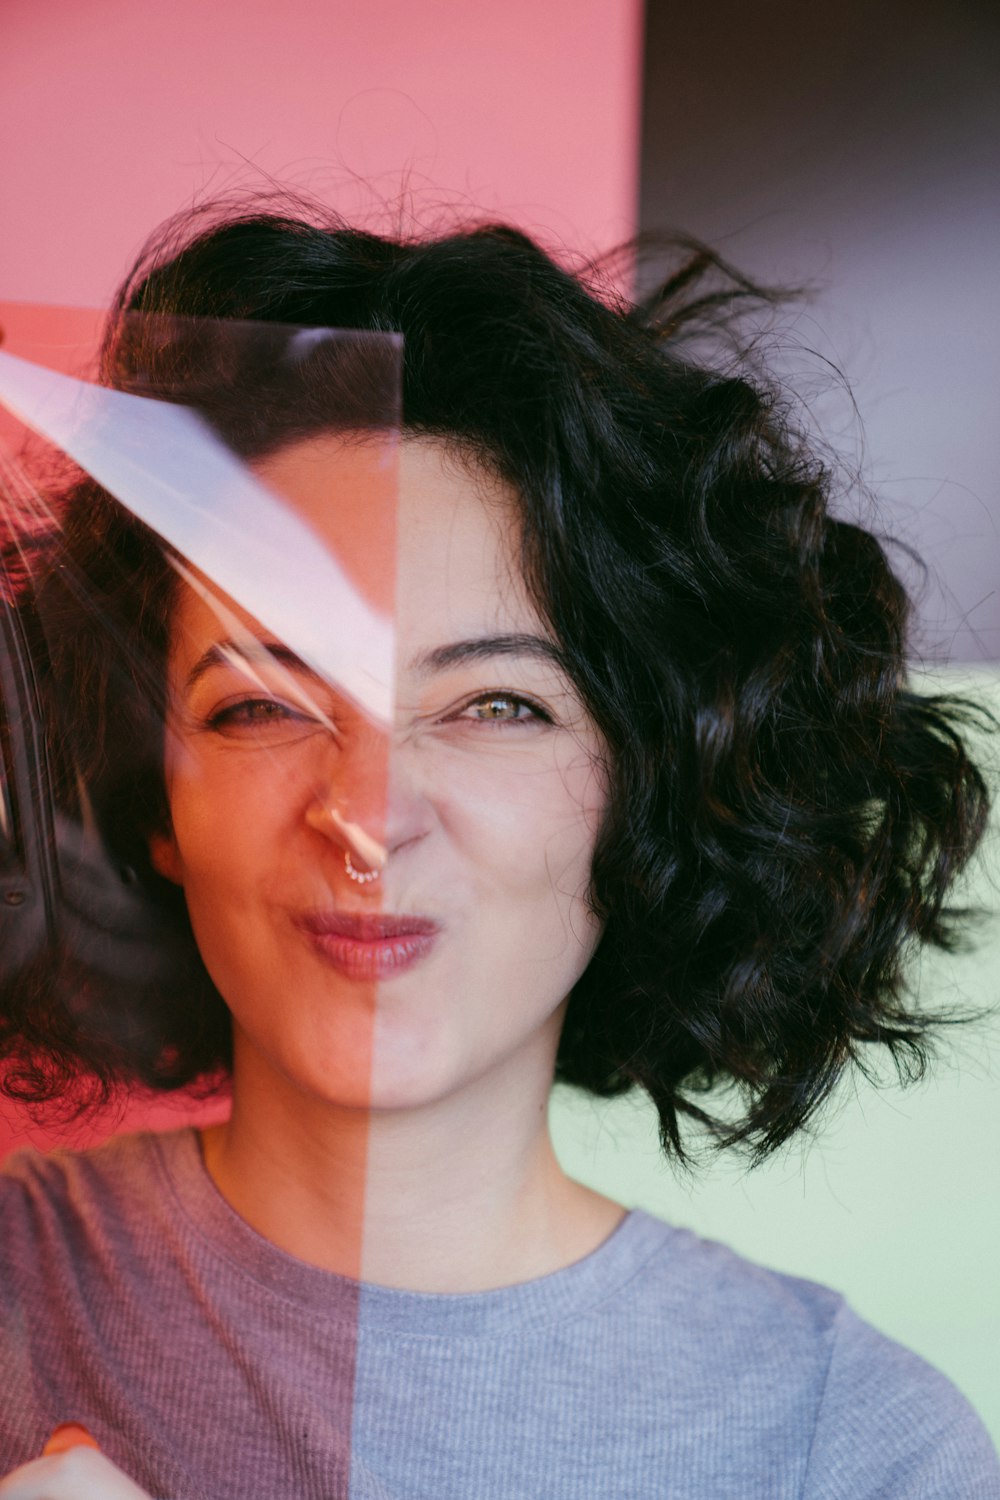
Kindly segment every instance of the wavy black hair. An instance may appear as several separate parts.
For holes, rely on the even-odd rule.
[[[383,238],[326,218],[255,207],[177,220],[151,242],[122,289],[105,348],[105,380],[132,389],[160,387],[125,338],[125,312],[403,333],[403,428],[445,439],[511,483],[521,499],[524,577],[609,751],[610,803],[593,862],[590,902],[605,928],[594,958],[572,993],[557,1058],[557,1078],[602,1096],[642,1087],[657,1107],[664,1149],[684,1157],[687,1119],[761,1157],[806,1123],[847,1065],[887,1048],[903,1076],[921,1071],[933,1018],[908,1008],[903,962],[914,943],[952,945],[963,913],[945,908],[946,895],[985,827],[988,792],[963,740],[968,705],[916,693],[906,682],[908,599],[874,534],[831,513],[832,473],[797,430],[784,397],[759,366],[734,355],[742,312],[762,308],[769,298],[701,245],[678,243],[667,279],[639,306],[563,268],[521,232],[494,223],[427,238]],[[151,873],[144,842],[166,816],[160,758],[161,694],[173,576],[155,539],[90,480],[67,494],[62,545],[104,597],[102,628],[91,628],[56,570],[36,581],[55,638],[52,669],[86,752],[105,838],[194,946],[177,894]],[[56,1006],[37,979],[5,997],[0,1052],[12,1060],[5,1088],[22,1099],[53,1099],[85,1075],[106,1090],[123,1080],[169,1090],[226,1072],[230,1045],[229,1015],[194,954],[181,987],[142,985],[121,998]],[[142,672],[108,659],[108,618],[145,662]],[[279,445],[280,422],[267,439],[244,432],[243,447]]]

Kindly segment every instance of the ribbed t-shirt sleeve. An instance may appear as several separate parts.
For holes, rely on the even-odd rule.
[[[830,1361],[824,1384],[801,1500],[1000,1500],[1000,1459],[983,1425],[971,1406],[946,1378],[914,1354],[881,1335],[842,1304],[835,1318]]]

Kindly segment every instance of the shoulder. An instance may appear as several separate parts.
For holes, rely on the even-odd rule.
[[[868,1493],[915,1500],[962,1495],[963,1500],[1000,1500],[1000,1459],[974,1409],[949,1380],[920,1357],[876,1330],[843,1304],[837,1316],[831,1342],[828,1372],[819,1406],[805,1493],[809,1500],[834,1500]],[[857,1476],[863,1476],[869,1489],[857,1489]]]
[[[649,1255],[638,1284],[639,1295],[676,1327],[676,1336],[689,1340],[694,1349],[734,1358],[741,1353],[760,1365],[773,1361],[814,1365],[817,1379],[823,1374],[838,1321],[845,1309],[844,1298],[834,1290],[811,1281],[772,1270],[743,1257],[720,1242],[704,1239],[686,1229],[674,1228],[638,1210]]]
[[[28,1147],[13,1152],[0,1167],[0,1264],[24,1266],[26,1253],[34,1264],[48,1255],[58,1258],[64,1253],[83,1254],[88,1246],[115,1240],[163,1197],[159,1165],[170,1152],[183,1148],[184,1131],[162,1137],[145,1133],[117,1137],[97,1147],[80,1151],[62,1149],[46,1153]]]
[[[150,1131],[116,1136],[99,1145],[79,1150],[60,1148],[45,1152],[32,1147],[23,1147],[14,1151],[0,1163],[0,1192],[9,1198],[26,1197],[71,1197],[86,1189],[114,1183],[132,1182],[147,1176],[153,1159],[162,1145],[166,1146],[190,1133],[183,1130],[160,1135]]]
[[[159,1143],[151,1136],[129,1136],[88,1151],[18,1149],[0,1165],[0,1368],[6,1377],[5,1400],[0,1405],[0,1471],[38,1450],[43,1436],[60,1416],[60,1408],[75,1410],[91,1402],[103,1355],[110,1348],[122,1348],[122,1323],[134,1325],[136,1307],[143,1306],[163,1326],[156,1300],[162,1277],[154,1255],[163,1240],[164,1206],[151,1234],[145,1227],[157,1203],[166,1205]]]
[[[963,1500],[1000,1500],[1000,1460],[974,1410],[943,1374],[859,1317],[840,1294],[825,1286],[759,1266],[719,1244],[663,1225],[659,1251],[648,1261],[652,1280],[668,1291],[665,1300],[679,1325],[673,1341],[682,1345],[690,1364],[705,1371],[704,1385],[733,1392],[731,1416],[753,1414],[759,1437],[767,1424],[785,1430],[779,1442],[789,1458],[792,1433],[807,1452],[802,1500],[933,1500],[962,1495]]]

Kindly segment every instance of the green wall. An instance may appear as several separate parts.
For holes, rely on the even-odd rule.
[[[871,1322],[945,1371],[971,1400],[1000,1444],[1000,1017],[950,1035],[926,1081],[903,1090],[894,1084],[879,1092],[862,1079],[847,1079],[810,1140],[749,1174],[738,1161],[716,1160],[709,1169],[685,1180],[659,1158],[652,1109],[640,1098],[603,1103],[558,1087],[552,1098],[552,1121],[557,1150],[567,1171],[629,1206],[635,1205],[726,1243],[750,1259],[834,1286]],[[987,851],[969,882],[972,899],[989,911],[972,955],[927,957],[913,977],[927,1005],[956,1001],[1000,1008],[1000,819],[995,818]],[[1000,713],[1000,672],[950,673],[946,685],[986,694]],[[996,777],[997,745],[981,746]]]

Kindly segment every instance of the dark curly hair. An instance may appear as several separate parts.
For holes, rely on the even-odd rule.
[[[271,415],[266,432],[206,388],[198,395],[139,357],[126,334],[129,313],[403,333],[403,428],[450,441],[511,483],[522,500],[524,577],[609,751],[610,804],[594,857],[590,903],[605,927],[596,953],[569,1000],[556,1077],[605,1097],[640,1085],[656,1104],[664,1149],[684,1157],[684,1117],[761,1157],[806,1123],[851,1059],[864,1065],[868,1044],[883,1044],[905,1076],[922,1070],[932,1018],[907,1007],[902,963],[914,942],[951,946],[962,914],[943,903],[984,829],[988,793],[961,737],[970,706],[913,692],[906,680],[907,597],[873,534],[831,514],[832,473],[798,433],[782,397],[756,364],[737,359],[731,330],[768,298],[702,246],[677,243],[671,275],[638,307],[562,268],[519,231],[492,224],[430,238],[389,239],[316,217],[256,208],[176,222],[148,246],[121,292],[104,351],[107,382],[201,404],[243,452],[264,449],[323,425],[322,412]],[[56,1098],[85,1076],[99,1092],[123,1081],[169,1090],[225,1074],[231,1048],[228,1014],[198,960],[178,895],[150,871],[145,837],[165,819],[159,727],[173,575],[156,540],[90,480],[66,495],[62,549],[104,597],[95,626],[58,568],[38,577],[61,702],[70,703],[106,842],[165,913],[187,956],[179,971],[111,998],[92,981],[30,976],[5,995],[0,1033],[8,1093],[36,1102]],[[107,650],[109,620],[130,646],[120,662]]]

